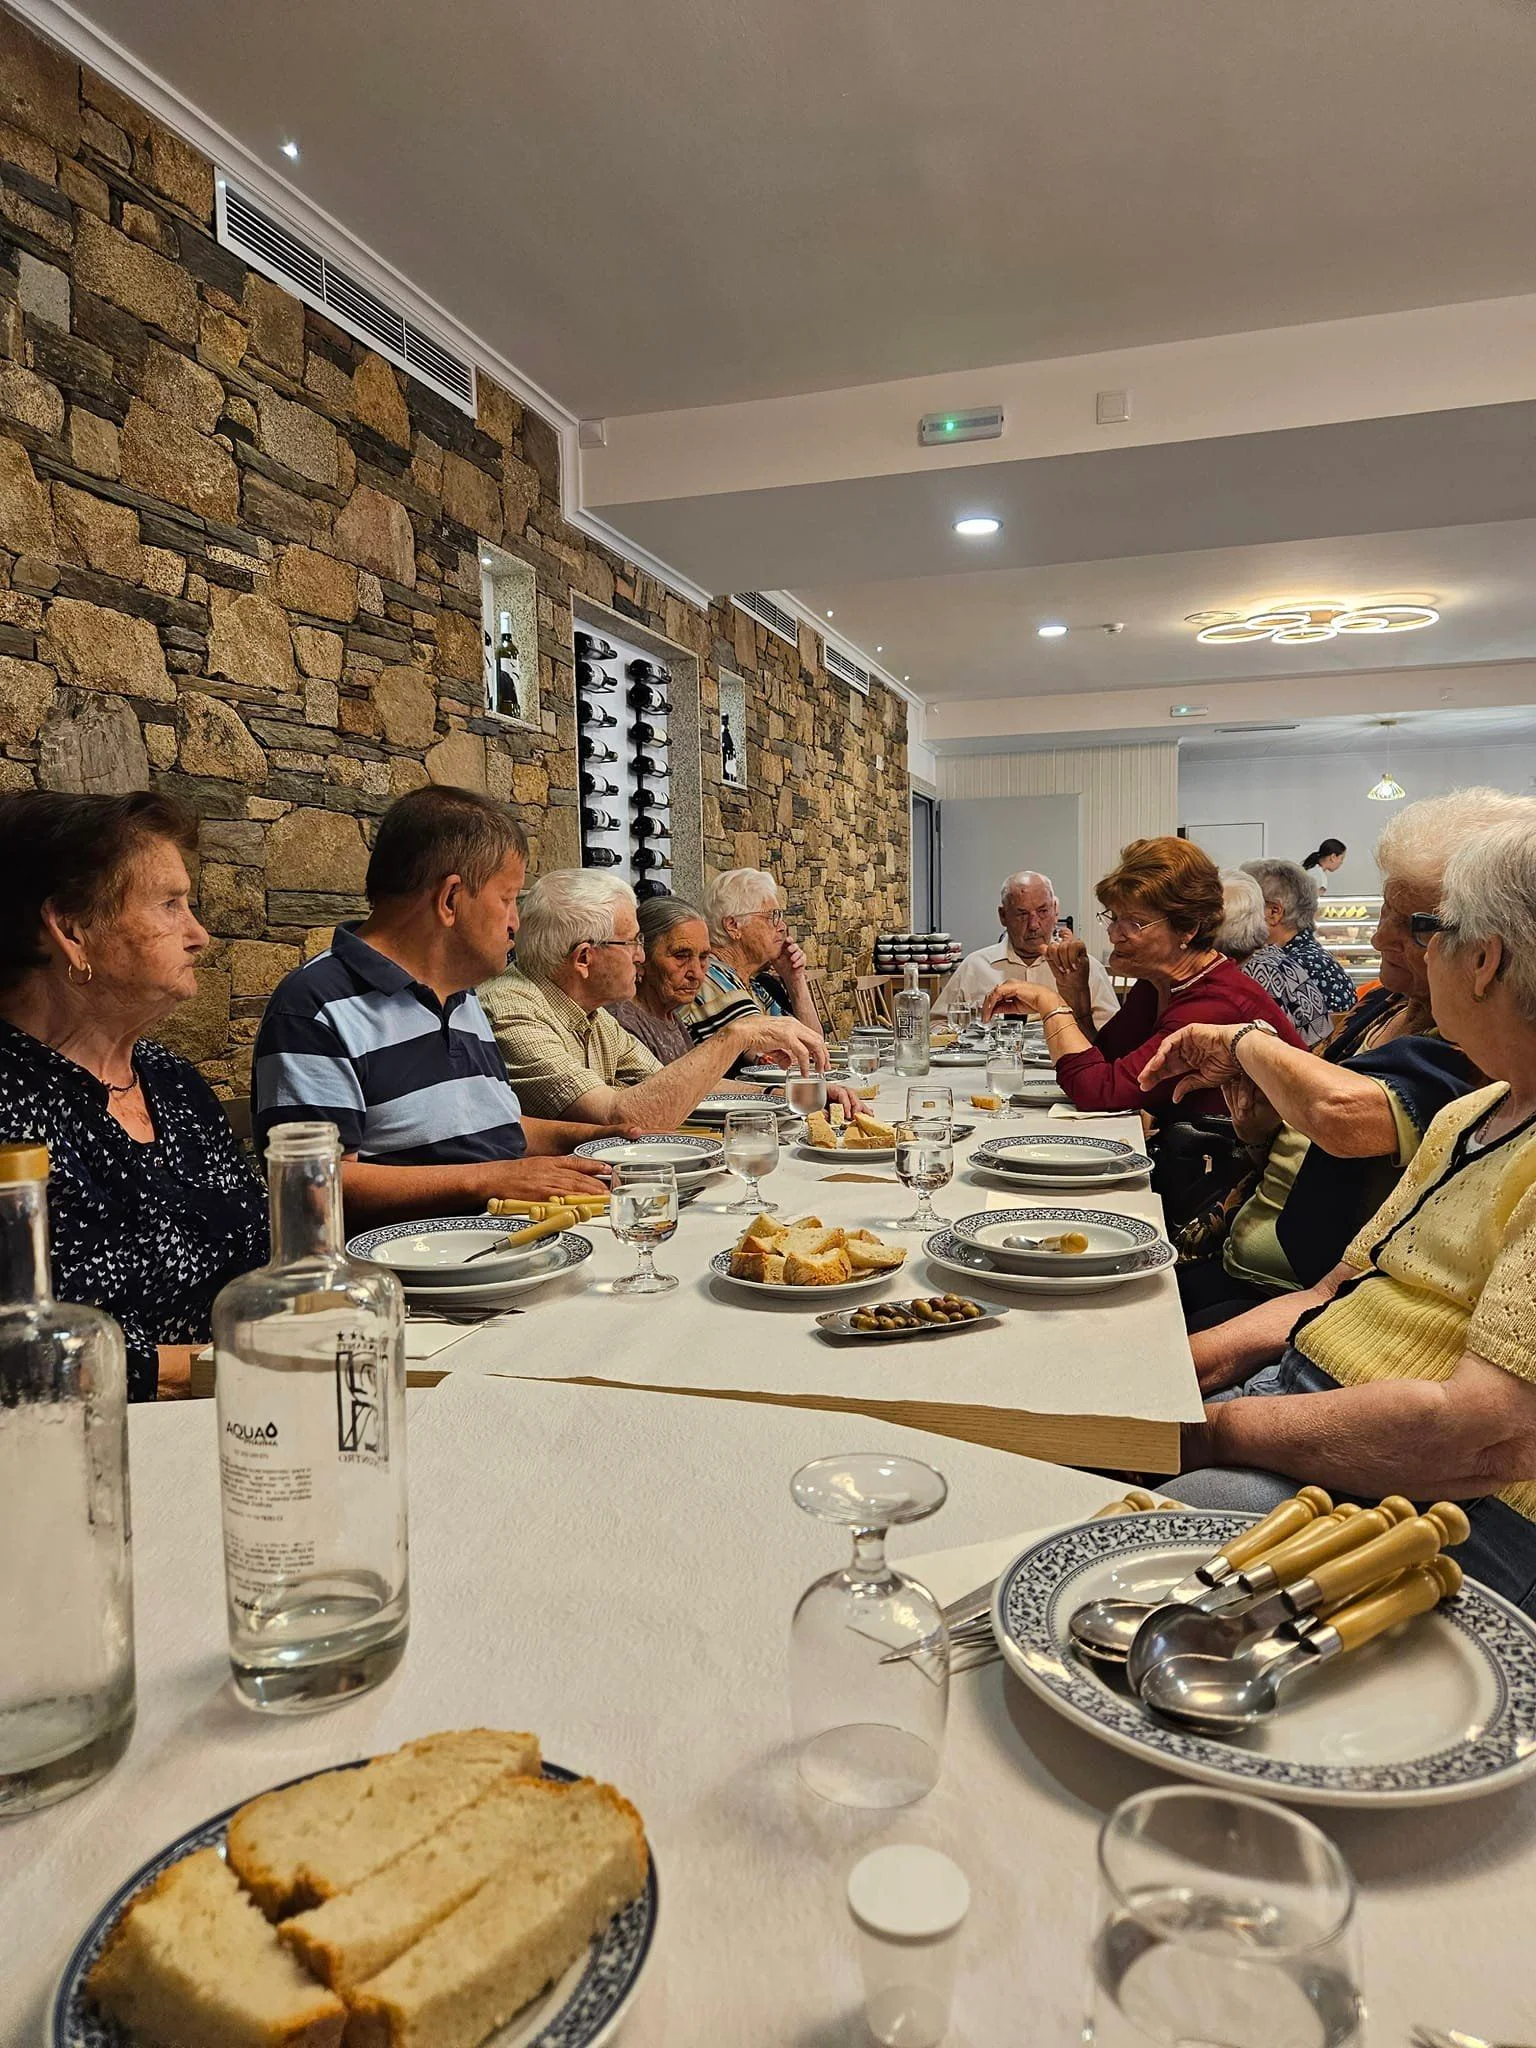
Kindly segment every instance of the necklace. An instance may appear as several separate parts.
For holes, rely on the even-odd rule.
[[[115,1097],[125,1095],[139,1086],[139,1077],[135,1069],[127,1081],[116,1085],[105,1080],[103,1084],[107,1089],[109,1096]]]

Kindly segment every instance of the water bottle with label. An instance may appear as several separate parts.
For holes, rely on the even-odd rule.
[[[230,1653],[236,1691],[250,1706],[285,1714],[323,1708],[379,1683],[401,1660],[408,1633],[404,1319],[401,1285],[390,1272],[350,1261],[343,1248],[339,1136],[329,1123],[292,1123],[273,1127],[267,1148],[272,1263],[228,1284],[213,1305],[223,1526]]]
[[[917,1076],[927,1075],[930,1065],[930,999],[919,985],[917,965],[909,963],[904,967],[904,985],[893,998],[894,1032],[894,1066],[898,1074]]]
[[[127,1446],[127,1370],[123,1336],[115,1320],[93,1308],[56,1302],[51,1291],[46,1196],[50,1154],[40,1143],[0,1145],[0,1819],[30,1812],[83,1789],[109,1770],[128,1745],[135,1719],[135,1675]]]

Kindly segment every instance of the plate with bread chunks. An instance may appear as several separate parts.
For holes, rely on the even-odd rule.
[[[830,1112],[814,1111],[806,1120],[806,1131],[800,1147],[807,1156],[823,1159],[828,1156],[856,1152],[865,1160],[891,1160],[895,1158],[896,1129],[865,1112],[859,1112],[850,1120],[843,1120],[841,1109],[835,1105]]]
[[[615,1789],[543,1761],[535,1735],[479,1728],[428,1736],[378,1758],[308,1775],[219,1814],[165,1847],[112,1896],[81,1939],[62,1976],[52,2011],[52,2048],[198,2048],[233,2040],[324,2048],[534,2048],[595,2048],[611,2039],[651,1953],[659,1900],[641,1817]]]
[[[824,1301],[854,1295],[879,1285],[906,1262],[906,1250],[885,1243],[870,1231],[825,1225],[819,1217],[807,1216],[786,1225],[763,1213],[749,1222],[734,1248],[713,1255],[711,1272],[756,1294],[801,1299],[813,1292]]]

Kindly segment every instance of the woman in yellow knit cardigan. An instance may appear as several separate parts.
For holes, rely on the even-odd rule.
[[[1517,821],[1466,841],[1447,865],[1440,910],[1413,918],[1414,938],[1426,945],[1431,1003],[1440,1030],[1493,1082],[1441,1110],[1392,1195],[1349,1246],[1341,1263],[1312,1290],[1284,1295],[1190,1340],[1207,1405],[1203,1424],[1186,1426],[1182,1474],[1168,1490],[1195,1505],[1266,1508],[1304,1479],[1347,1495],[1462,1499],[1473,1529],[1457,1556],[1472,1574],[1536,1614],[1536,826]]]

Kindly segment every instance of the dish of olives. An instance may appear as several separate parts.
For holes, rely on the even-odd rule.
[[[831,1335],[869,1338],[898,1337],[922,1334],[935,1334],[996,1320],[1004,1311],[983,1305],[967,1297],[945,1294],[900,1301],[885,1301],[817,1316],[817,1324]]]

